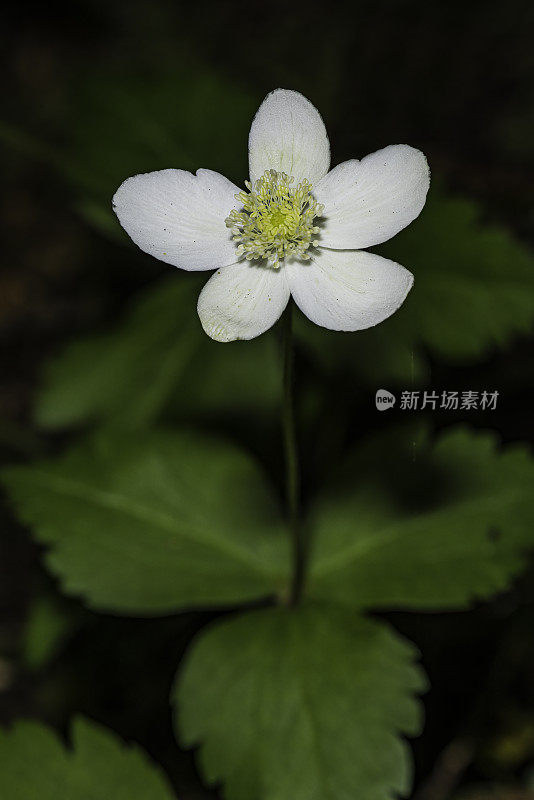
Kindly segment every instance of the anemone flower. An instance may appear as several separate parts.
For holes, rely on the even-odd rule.
[[[429,186],[429,168],[424,154],[408,145],[391,145],[360,160],[348,160],[330,170],[330,148],[325,126],[317,109],[299,92],[279,89],[268,94],[253,120],[249,136],[249,179],[243,192],[222,174],[200,168],[195,175],[182,169],[168,169],[130,177],[120,186],[112,202],[122,227],[144,252],[186,271],[215,270],[199,295],[198,312],[205,333],[221,342],[254,338],[269,329],[281,315],[291,296],[312,322],[332,330],[355,331],[377,325],[399,309],[413,284],[413,275],[400,264],[364,250],[390,239],[421,213]]]

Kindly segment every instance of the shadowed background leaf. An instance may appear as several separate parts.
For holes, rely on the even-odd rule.
[[[89,720],[77,718],[72,725],[72,749],[66,749],[54,732],[37,722],[21,721],[10,731],[0,730],[0,788],[2,795],[10,800],[57,800],[58,789],[67,800],[111,800],[172,800],[174,796],[166,779],[158,767],[150,762],[144,753],[136,746],[126,745],[110,732]]]
[[[483,357],[495,346],[503,348],[519,335],[532,331],[534,319],[534,256],[511,232],[500,226],[481,223],[482,211],[473,201],[448,197],[433,187],[421,216],[406,229],[378,249],[381,254],[407,267],[415,275],[415,283],[403,306],[381,325],[353,336],[323,330],[314,326],[302,315],[299,330],[304,343],[329,368],[345,369],[375,386],[381,381],[412,381],[424,377],[426,370],[425,351],[450,363],[462,363]]]
[[[139,298],[124,321],[110,334],[87,338],[70,344],[60,356],[49,364],[43,387],[35,411],[36,421],[45,428],[56,429],[88,422],[104,421],[116,425],[133,427],[150,424],[170,405],[179,418],[228,412],[253,414],[273,412],[279,404],[281,388],[281,361],[276,339],[272,333],[251,342],[221,345],[210,340],[202,331],[196,312],[196,300],[202,284],[198,277],[175,273],[156,284]]]

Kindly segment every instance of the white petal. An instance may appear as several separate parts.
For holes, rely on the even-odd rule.
[[[233,196],[241,190],[221,174],[205,169],[199,169],[196,174],[177,169],[167,169],[159,171],[137,175],[126,180],[118,189],[113,199],[113,207],[123,227],[135,243],[145,252],[165,262],[185,270],[211,270],[236,262],[236,246],[225,223],[225,219],[233,208],[240,204]]]
[[[291,293],[300,309],[316,324],[333,330],[352,331],[369,328],[383,321],[398,309],[406,297],[413,283],[413,276],[409,271],[395,262],[365,251],[344,251],[320,249],[312,257],[310,262],[293,262],[286,265]]]
[[[284,268],[276,270],[245,261],[217,270],[204,287],[198,299],[198,313],[205,332],[212,338],[218,341],[225,342],[241,339],[246,340],[255,338],[270,328],[280,317],[289,299],[289,289]]]
[[[327,174],[330,163],[330,147],[324,123],[319,113],[309,100],[299,93],[294,91],[278,89],[269,94],[261,105],[252,123],[249,138],[249,161],[250,177],[252,182],[261,177],[266,170],[271,169],[285,173],[295,178],[295,185],[303,179],[308,179],[313,185]]]
[[[430,179],[428,163],[423,153],[407,145],[392,145],[367,156],[360,161],[352,160],[342,163],[329,172],[314,189],[315,198],[324,205],[324,222],[321,230],[320,245],[338,249],[360,249],[376,245],[389,239],[413,221],[420,213],[424,205]]]

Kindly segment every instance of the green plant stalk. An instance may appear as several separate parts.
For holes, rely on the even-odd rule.
[[[289,604],[294,606],[299,603],[303,591],[305,563],[305,546],[299,508],[300,482],[299,463],[295,419],[294,376],[293,321],[293,302],[291,298],[284,315],[284,355],[283,378],[283,403],[282,414],[286,483],[286,498],[292,542],[292,579],[289,598]]]

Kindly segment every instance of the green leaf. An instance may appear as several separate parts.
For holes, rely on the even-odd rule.
[[[505,228],[481,222],[482,212],[475,202],[443,196],[435,188],[430,193],[425,209],[414,223],[377,250],[381,254],[400,263],[415,275],[415,283],[403,306],[390,318],[378,326],[354,335],[324,331],[300,318],[298,330],[302,343],[319,357],[325,366],[355,370],[375,386],[382,380],[406,381],[423,377],[426,369],[421,347],[429,350],[434,356],[454,362],[463,362],[480,356],[496,346],[504,347],[514,336],[531,331],[534,320],[534,255]]]
[[[251,93],[244,85],[201,63],[194,53],[188,52],[173,42],[173,59],[157,59],[152,70],[127,64],[90,62],[65,87],[67,116],[54,117],[48,108],[45,120],[34,119],[31,126],[36,134],[6,122],[0,122],[0,139],[9,149],[46,164],[70,181],[78,199],[74,202],[82,217],[105,235],[127,241],[111,208],[111,198],[121,182],[132,175],[164,168],[178,168],[194,171],[200,167],[208,167],[240,183],[247,177],[247,138],[252,119],[262,97]],[[60,138],[63,146],[56,146]]]
[[[152,764],[138,747],[124,744],[107,730],[88,720],[77,718],[72,725],[72,749],[67,751],[55,733],[38,722],[19,721],[11,731],[0,730],[0,796],[10,800],[56,800],[60,797],[70,800],[172,800],[174,796],[167,780],[159,768]]]
[[[116,426],[133,427],[148,425],[169,405],[181,418],[229,411],[238,414],[271,410],[279,403],[281,390],[279,355],[276,338],[271,334],[250,342],[236,342],[222,345],[209,339],[202,331],[196,311],[197,296],[203,283],[197,278],[176,273],[157,284],[135,301],[125,319],[112,333],[100,336],[90,336],[70,344],[47,366],[42,389],[37,399],[35,418],[40,427],[54,429],[101,420]]]
[[[189,433],[156,432],[136,437],[103,435],[71,452],[59,460],[11,468],[3,476],[22,520],[32,527],[37,538],[51,546],[47,558],[50,568],[61,577],[65,591],[83,596],[95,608],[132,613],[159,613],[204,605],[233,604],[282,593],[287,582],[286,538],[276,500],[267,486],[263,474],[249,456],[229,444]]]
[[[21,642],[21,659],[26,667],[35,671],[43,668],[57,653],[68,638],[79,626],[79,618],[69,609],[64,608],[55,597],[43,593],[36,596],[30,603],[26,623]]]
[[[260,100],[244,86],[199,62],[193,53],[175,53],[172,60],[165,63],[159,62],[157,69],[150,72],[143,68],[135,72],[130,63],[125,70],[120,64],[115,68],[92,64],[85,75],[81,75],[72,86],[72,94],[68,108],[71,115],[62,125],[70,131],[68,142],[57,155],[56,162],[84,197],[92,196],[111,216],[110,198],[123,180],[132,175],[153,170],[174,167],[193,171],[205,166],[241,181],[247,177],[247,138],[251,122]]]
[[[134,306],[122,326],[113,334],[87,337],[68,346],[59,357],[48,365],[43,389],[38,399],[35,415],[37,423],[46,428],[58,428],[102,418],[120,421],[122,425],[136,426],[149,423],[159,411],[182,376],[188,362],[193,358],[200,341],[190,324],[196,307],[196,283],[173,276],[175,280],[166,280],[143,296]]]
[[[402,735],[417,735],[421,722],[420,706],[413,695],[426,687],[423,675],[414,663],[415,649],[386,626],[334,607],[304,606],[294,609],[281,608],[252,612],[209,627],[193,645],[175,689],[177,729],[184,746],[202,745],[198,760],[208,783],[223,781],[226,800],[354,800],[384,800],[408,793],[411,780],[409,752]]]
[[[424,441],[411,443],[401,452],[397,451],[390,437],[370,444],[346,466],[343,476],[329,494],[318,501],[312,515],[313,556],[308,590],[311,596],[336,601],[354,607],[426,609],[458,608],[503,589],[524,564],[525,551],[534,544],[534,506],[530,497],[534,478],[534,464],[525,447],[513,446],[500,453],[495,436],[488,434],[475,434],[461,428],[443,435],[434,447]]]
[[[530,332],[534,318],[534,255],[503,227],[481,222],[481,209],[472,201],[436,196],[432,195],[419,220],[381,248],[382,254],[407,266],[415,275],[415,285],[406,302],[406,311],[392,327],[394,332],[411,341],[421,341],[437,355],[448,359],[463,360],[475,357],[494,345],[504,346],[514,335]]]

